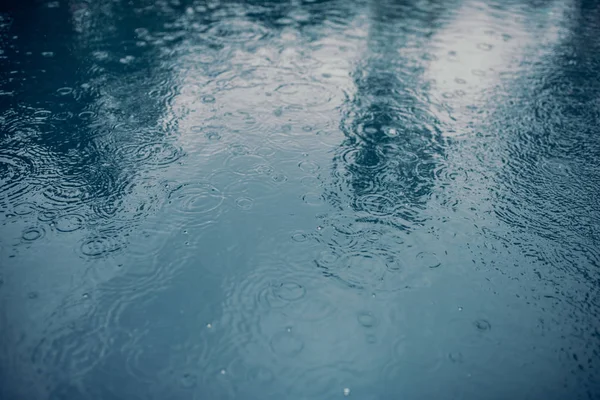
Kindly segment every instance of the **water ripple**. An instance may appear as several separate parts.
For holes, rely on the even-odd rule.
[[[0,156],[0,186],[2,186],[3,191],[3,195],[12,201],[16,201],[27,193],[29,185],[28,180],[34,173],[34,165],[32,161],[26,157],[6,152],[3,152]]]
[[[228,42],[237,43],[246,43],[260,40],[265,37],[268,31],[261,25],[255,22],[235,19],[224,19],[214,23],[206,32],[207,38],[212,41],[219,44]]]

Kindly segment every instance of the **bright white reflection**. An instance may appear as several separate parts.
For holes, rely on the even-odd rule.
[[[568,32],[565,22],[565,17],[570,5],[564,2],[554,2],[537,11],[545,15],[545,24],[539,25],[540,18],[535,19],[537,26],[532,27],[533,22],[522,16],[527,14],[519,12],[516,6],[507,6],[506,12],[493,9],[477,1],[463,4],[455,18],[432,37],[431,60],[427,65],[423,80],[435,83],[431,85],[430,94],[433,103],[442,103],[449,113],[437,113],[445,123],[456,128],[444,131],[447,135],[462,134],[463,119],[469,119],[469,110],[483,106],[489,111],[495,106],[489,97],[492,90],[496,91],[505,82],[509,82],[518,76],[523,67],[539,60],[551,53],[553,48]]]

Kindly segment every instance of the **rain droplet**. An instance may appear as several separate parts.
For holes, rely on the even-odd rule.
[[[479,330],[482,331],[487,331],[491,329],[491,325],[487,320],[483,319],[479,319],[474,322],[475,327]]]
[[[369,328],[375,326],[377,323],[377,319],[369,312],[360,312],[357,317],[357,319],[360,325],[364,327]]]

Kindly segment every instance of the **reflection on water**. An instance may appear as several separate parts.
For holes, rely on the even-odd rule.
[[[62,1],[7,3],[0,6],[0,397],[9,399],[316,398],[510,398],[591,399],[600,396],[598,365],[598,281],[600,216],[597,124],[600,9],[594,2],[366,1],[136,1],[90,2]]]

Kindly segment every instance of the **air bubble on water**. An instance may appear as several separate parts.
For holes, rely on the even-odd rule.
[[[344,388],[343,391],[344,396],[349,396],[350,392],[350,389],[348,388]]]
[[[212,327],[212,324],[210,323],[209,323],[205,326],[209,329],[213,328]]]
[[[458,309],[458,311],[463,311],[463,307],[459,306]]]
[[[88,299],[89,298],[89,294],[87,293],[85,293],[81,296],[85,299]]]
[[[317,231],[320,231],[324,228],[321,226],[317,226],[316,230],[317,228]]]
[[[225,369],[221,369],[220,372],[221,375],[225,375],[226,374],[226,370]]]

